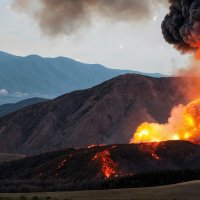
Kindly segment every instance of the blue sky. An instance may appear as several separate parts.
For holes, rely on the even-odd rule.
[[[1,27],[0,32],[0,50],[18,55],[38,54],[42,56],[51,56],[49,57],[62,56],[69,57],[87,63],[99,63],[112,68],[127,69],[148,72],[158,72],[166,74],[172,74],[173,70],[187,65],[189,58],[190,57],[181,55],[171,46],[165,42],[162,35],[160,26],[163,18],[167,12],[167,8],[162,8],[154,11],[152,17],[149,21],[134,23],[128,23],[122,22],[112,24],[108,21],[98,18],[95,19],[92,27],[77,34],[70,36],[65,36],[57,38],[50,38],[43,35],[35,22],[24,14],[23,13],[19,14],[14,13],[9,7],[11,3],[11,0],[0,0],[0,11],[1,15],[0,22]]]

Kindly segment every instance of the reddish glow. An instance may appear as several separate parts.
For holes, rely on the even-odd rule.
[[[198,60],[200,60],[200,48],[196,51],[195,56],[195,58]]]
[[[136,143],[157,142],[171,140],[185,140],[193,142],[197,142],[200,141],[200,99],[196,99],[185,106],[181,105],[178,106],[173,109],[171,113],[171,117],[168,119],[168,123],[164,124],[150,123],[145,122],[139,126],[134,134],[134,135],[130,142],[132,143]]]
[[[72,154],[71,153],[68,157],[58,163],[57,170],[62,169],[66,164],[69,158],[70,158],[74,155]]]
[[[200,60],[200,42],[195,42],[197,43],[191,44],[192,47],[197,48],[196,53],[195,51],[194,57],[196,60]]]
[[[156,151],[158,147],[160,144],[161,143],[143,143],[142,145],[141,143],[139,149],[142,151],[149,153],[155,160],[160,160],[160,158],[157,154]]]
[[[90,149],[96,147],[106,146],[103,144],[98,145],[96,144],[91,144],[93,145],[89,145],[88,148]]]
[[[60,169],[64,167],[66,162],[67,162],[68,159],[67,158],[63,160],[58,164],[58,169]]]
[[[99,161],[101,164],[101,171],[104,175],[105,178],[110,178],[112,176],[117,176],[118,172],[117,174],[117,165],[111,158],[111,156],[109,150],[105,150],[101,152],[99,152],[94,156],[92,160],[95,161]]]

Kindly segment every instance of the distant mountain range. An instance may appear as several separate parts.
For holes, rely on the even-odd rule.
[[[25,57],[15,56],[4,52],[0,52],[0,104],[10,103],[17,102],[24,99],[29,98],[35,97],[46,98],[52,98],[63,94],[71,91],[89,88],[103,82],[104,81],[119,75],[129,73],[141,74],[150,76],[155,77],[160,77],[163,75],[157,73],[153,74],[147,74],[139,72],[134,71],[124,70],[110,69],[98,64],[87,64],[76,61],[75,60],[63,57],[51,58],[44,58],[36,55],[32,55]]]
[[[167,122],[172,107],[181,103],[185,103],[182,95],[176,86],[177,78],[155,78],[131,74],[126,74],[112,79],[90,89],[83,90],[70,93],[49,101],[40,103],[33,105],[1,118],[0,119],[0,152],[9,153],[26,154],[31,155],[71,147],[75,148],[86,147],[92,144],[110,144],[129,143],[130,140],[138,125],[145,121],[148,122],[156,122],[163,123]]]
[[[12,103],[0,105],[0,117],[2,117],[10,113],[12,113],[16,111],[26,107],[40,102],[44,102],[48,100],[40,98],[29,98],[31,99],[26,99],[22,101],[16,103]]]

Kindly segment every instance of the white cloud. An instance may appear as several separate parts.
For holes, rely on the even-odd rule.
[[[8,91],[5,89],[0,89],[0,96],[7,96],[8,95]]]

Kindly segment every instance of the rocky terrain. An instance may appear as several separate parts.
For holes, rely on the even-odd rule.
[[[155,78],[138,75],[127,74],[112,79],[90,89],[80,91],[76,91],[62,96],[50,101],[37,104],[8,115],[0,119],[0,152],[7,153],[14,153],[30,155],[31,154],[37,154],[64,148],[75,148],[86,147],[92,144],[116,144],[129,143],[132,136],[138,125],[144,121],[151,122],[157,122],[162,123],[167,121],[172,107],[185,101],[181,93],[176,86],[177,78]]]
[[[29,98],[31,99],[26,99],[22,101],[15,103],[6,104],[0,105],[0,117],[2,117],[10,113],[12,113],[16,111],[29,106],[34,104],[47,101],[47,99],[37,98]]]

